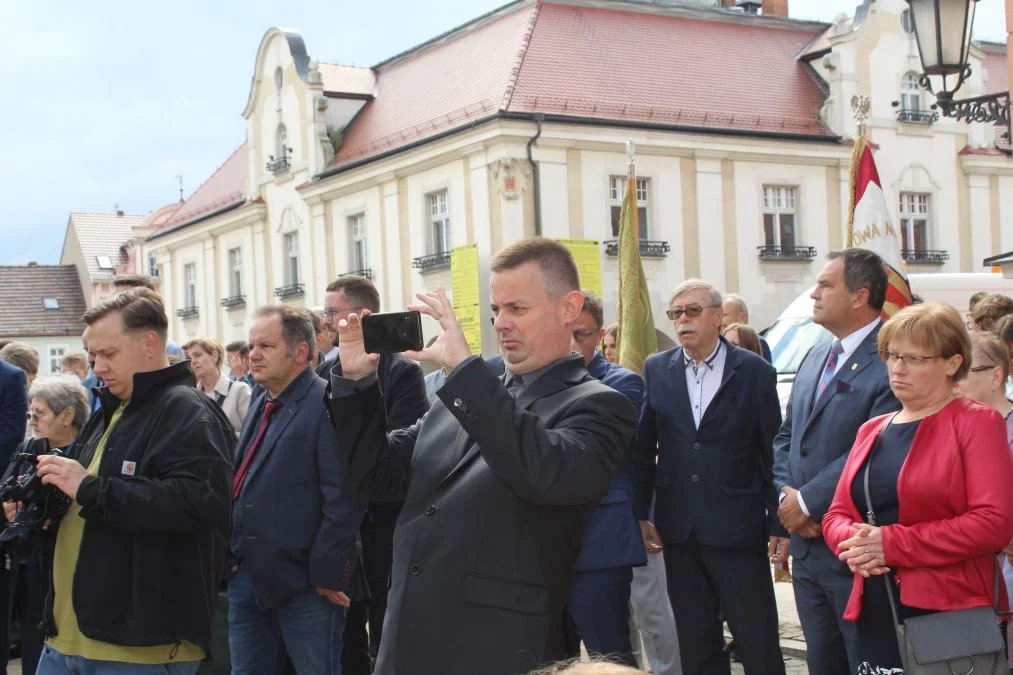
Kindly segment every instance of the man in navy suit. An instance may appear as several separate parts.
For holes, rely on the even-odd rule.
[[[813,348],[800,363],[787,408],[786,418],[774,442],[774,481],[780,497],[779,519],[791,534],[791,552],[794,558],[793,585],[798,611],[806,641],[809,670],[813,675],[854,673],[857,663],[849,664],[848,654],[853,653],[854,623],[842,619],[852,587],[853,574],[822,541],[820,522],[831,502],[858,428],[869,418],[901,408],[890,389],[887,371],[876,350],[888,278],[881,258],[869,250],[852,248],[829,254],[811,297],[815,300],[813,320],[828,329],[836,339]]]
[[[781,421],[774,368],[763,359],[720,338],[722,296],[711,284],[698,280],[686,280],[671,295],[668,312],[682,346],[649,357],[645,364],[645,395],[634,452],[639,477],[635,504],[648,551],[663,546],[669,593],[676,620],[683,670],[688,675],[729,675],[729,658],[724,649],[721,615],[722,611],[736,639],[737,650],[746,672],[783,675],[784,665],[779,645],[777,614],[769,560],[783,531],[777,521],[771,446]],[[647,521],[652,492],[655,497],[655,524]]]
[[[342,487],[337,441],[325,409],[326,384],[312,369],[315,346],[313,327],[305,312],[285,306],[263,307],[250,333],[252,373],[266,391],[254,401],[237,443],[231,544],[232,576],[229,586],[230,662],[236,675],[273,674],[282,642],[298,673],[341,674],[342,633],[358,556],[357,535],[364,509]]]
[[[632,667],[637,667],[630,639],[629,604],[633,567],[645,565],[647,561],[643,541],[633,510],[635,469],[628,451],[620,470],[613,479],[606,493],[592,514],[583,542],[569,599],[569,613],[577,632],[589,653],[611,656]],[[636,373],[607,361],[596,348],[604,336],[602,302],[595,293],[585,290],[583,309],[572,330],[572,349],[582,355],[589,374],[611,388],[625,395],[639,412],[643,396],[643,381]]]

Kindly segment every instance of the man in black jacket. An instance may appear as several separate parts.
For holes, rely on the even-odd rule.
[[[387,603],[387,586],[392,564],[394,528],[402,506],[402,501],[374,501],[369,503],[360,530],[363,554],[363,563],[371,598],[353,599],[346,621],[342,659],[343,675],[370,675],[372,661],[378,654]],[[417,364],[398,355],[387,355],[380,359],[377,372],[380,391],[382,392],[388,430],[400,429],[411,425],[425,414],[429,407],[422,370]],[[371,281],[364,277],[350,275],[339,278],[328,286],[323,313],[325,320],[336,335],[339,321],[347,318],[349,314],[364,308],[374,312],[379,311],[379,294]],[[317,367],[317,374],[328,380],[332,372],[341,376],[340,351],[335,358],[324,362]]]
[[[214,402],[196,390],[188,363],[169,366],[165,351],[167,319],[161,297],[146,287],[119,293],[85,313],[86,336],[96,375],[105,381],[101,407],[80,432],[76,459],[52,456],[40,457],[37,470],[45,484],[55,486],[73,501],[58,527],[45,623],[48,640],[38,667],[44,673],[99,672],[110,662],[127,665],[132,673],[193,674],[210,647],[212,606],[224,568],[229,534],[233,434]]]

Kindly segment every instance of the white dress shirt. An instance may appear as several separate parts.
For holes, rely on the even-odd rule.
[[[694,420],[697,429],[706,410],[721,384],[727,351],[720,338],[714,350],[707,358],[700,362],[696,362],[683,350],[687,386]]]
[[[249,408],[251,393],[251,387],[244,382],[238,380],[232,381],[227,375],[221,374],[212,392],[205,391],[202,384],[198,381],[198,389],[210,398],[218,402],[223,412],[230,423],[237,439]]]

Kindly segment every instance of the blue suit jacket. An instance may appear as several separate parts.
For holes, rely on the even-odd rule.
[[[258,597],[267,607],[279,607],[308,586],[316,586],[350,593],[358,558],[357,537],[364,510],[344,488],[336,438],[325,407],[326,382],[308,368],[277,398],[284,406],[275,412],[248,472],[243,489],[233,507],[232,554],[240,560],[252,577]],[[251,405],[236,446],[236,464],[237,468],[258,432],[267,396],[266,389]]]
[[[643,540],[633,507],[636,470],[633,463],[631,450],[627,450],[622,465],[610,484],[607,492],[593,512],[584,538],[580,555],[577,562],[577,572],[618,567],[645,565],[647,561]],[[599,351],[586,367],[591,376],[624,395],[631,401],[638,412],[641,408],[644,390],[643,380],[633,371],[608,362]]]
[[[21,369],[0,360],[0,466],[6,467],[15,449],[24,440],[26,428],[26,415],[28,408],[28,403],[25,374]]]
[[[766,544],[770,535],[786,536],[776,517],[776,494],[773,487],[771,443],[781,423],[775,368],[756,354],[734,346],[721,337],[727,351],[721,383],[697,427],[694,423],[686,380],[683,350],[680,346],[649,357],[645,364],[645,396],[633,455],[638,471],[636,509],[638,518],[647,520],[653,490],[655,497],[655,524],[663,542],[685,543],[693,532],[702,544],[714,546],[745,546]]]
[[[878,354],[876,343],[879,330],[879,325],[862,342],[829,383],[817,401],[814,396],[833,343],[827,342],[813,347],[800,364],[791,392],[784,422],[774,441],[774,466],[775,486],[778,492],[787,485],[798,489],[812,518],[819,522],[830,506],[846,460],[860,426],[871,418],[901,408],[890,389],[887,371]],[[791,553],[800,560],[808,555],[810,545],[824,546],[823,538],[807,539],[794,535],[792,539]]]

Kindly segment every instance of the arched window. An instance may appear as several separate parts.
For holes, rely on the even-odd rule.
[[[903,76],[901,86],[901,110],[907,112],[920,112],[922,108],[921,89],[918,75],[912,72],[908,72]]]
[[[277,67],[275,71],[274,78],[276,89],[280,91],[282,87],[283,83],[283,72],[281,67]]]

